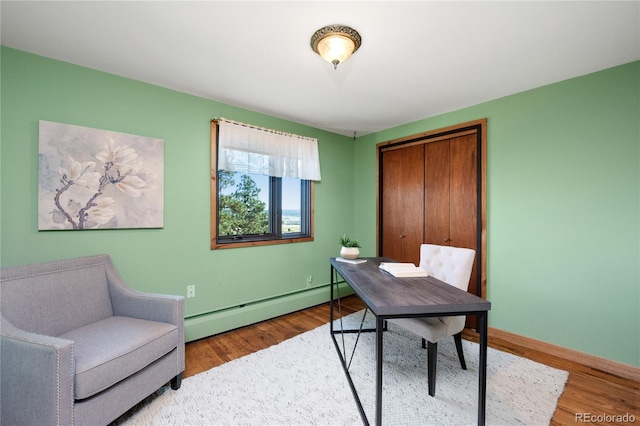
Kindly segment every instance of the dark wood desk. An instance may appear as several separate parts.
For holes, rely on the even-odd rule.
[[[330,326],[331,334],[362,418],[365,425],[369,423],[351,378],[345,358],[336,339],[336,334],[347,332],[376,331],[376,402],[375,421],[377,425],[381,425],[382,415],[382,396],[383,334],[384,322],[389,319],[396,318],[472,315],[476,315],[480,342],[479,355],[478,425],[485,425],[486,389],[487,323],[488,312],[491,307],[490,302],[432,277],[410,278],[397,278],[379,269],[380,262],[394,262],[391,258],[366,258],[367,262],[359,264],[352,264],[339,261],[330,257],[331,271]],[[334,316],[334,287],[338,282],[336,274],[337,272],[363,301],[376,318],[376,328],[371,330],[334,330],[333,324]]]

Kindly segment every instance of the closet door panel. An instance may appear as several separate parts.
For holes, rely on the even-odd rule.
[[[450,238],[449,230],[450,226],[450,183],[449,140],[444,140],[425,144],[425,183],[424,187],[425,197],[425,208],[424,225],[425,229],[424,240],[425,244],[447,245]]]
[[[396,237],[402,234],[403,222],[397,218],[402,218],[403,205],[402,204],[402,181],[403,157],[398,150],[384,152],[382,159],[382,182],[381,205],[382,228],[381,231],[381,255],[395,258],[398,254],[402,252],[402,240]]]
[[[420,259],[420,247],[423,242],[424,224],[424,145],[417,145],[406,152],[405,164],[408,166],[404,168],[405,187],[403,203],[405,207],[403,214],[403,232],[400,237],[403,241],[403,262],[409,262],[419,265]]]
[[[450,162],[451,166],[450,183],[451,187],[450,198],[450,245],[469,248],[476,250],[476,256],[469,286],[469,292],[476,294],[477,284],[477,278],[476,274],[478,262],[478,193],[477,136],[473,134],[450,139]]]
[[[411,147],[386,151],[383,155],[382,190],[382,255],[393,258],[398,261],[419,264],[419,255],[423,237],[424,193],[424,145],[417,145]]]
[[[450,196],[450,233],[451,245],[461,247],[475,248],[477,241],[477,200],[478,196],[477,175],[477,149],[475,141],[476,135],[468,135],[450,140],[450,183],[451,187]]]

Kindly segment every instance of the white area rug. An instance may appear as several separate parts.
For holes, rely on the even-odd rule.
[[[146,399],[128,418],[118,421],[128,425],[357,425],[363,423],[331,339],[328,324],[264,350],[227,363],[184,380],[178,392],[165,387]],[[384,335],[383,425],[469,425],[477,423],[478,345],[463,340],[467,371],[460,368],[452,338],[439,343],[436,396],[429,397],[427,387],[427,351],[420,346],[420,338],[390,323]],[[487,374],[487,425],[548,425],[568,377],[567,372],[489,348]],[[364,333],[360,337],[350,369],[352,376],[370,422],[375,423],[375,333]],[[363,311],[344,318],[344,329],[359,326]],[[347,361],[356,336],[346,334]],[[369,312],[366,323],[373,325],[373,317]]]

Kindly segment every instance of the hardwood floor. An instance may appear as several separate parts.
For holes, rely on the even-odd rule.
[[[569,378],[551,422],[552,425],[561,425],[585,423],[606,425],[615,424],[640,424],[640,383],[559,358],[494,337],[489,335],[489,346],[499,350],[515,354],[552,367],[563,369],[569,372]],[[327,323],[329,316],[329,303],[301,311],[186,344],[186,368],[184,378],[188,377],[235,359],[268,347]],[[342,308],[344,316],[364,308],[364,304],[354,295],[342,299]],[[465,331],[464,336],[467,340],[477,341],[477,336],[472,332]]]

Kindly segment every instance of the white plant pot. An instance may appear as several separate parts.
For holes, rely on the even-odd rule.
[[[359,249],[358,247],[342,247],[340,253],[341,257],[345,258],[346,259],[356,259],[358,258],[360,254]]]

